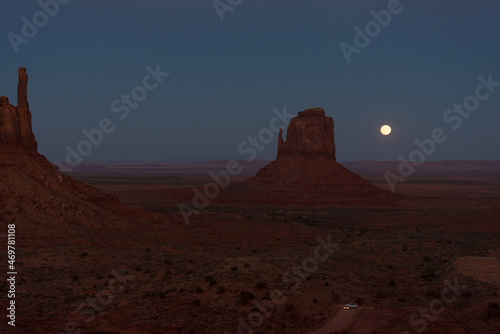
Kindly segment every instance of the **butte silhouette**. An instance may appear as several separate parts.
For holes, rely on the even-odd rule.
[[[264,167],[252,178],[246,182],[255,186],[266,194],[274,203],[317,204],[389,204],[396,199],[396,195],[376,187],[358,175],[350,171],[336,161],[336,153],[334,137],[334,125],[332,117],[326,117],[323,108],[311,108],[301,112],[289,122],[287,133],[287,140],[283,140],[283,132],[280,128],[278,143],[278,151],[276,160]]]
[[[80,240],[85,239],[88,243],[108,242],[113,243],[109,233],[111,230],[116,238],[121,232],[129,238],[139,235],[140,230],[134,220],[147,220],[151,222],[166,220],[144,210],[130,208],[123,205],[115,198],[105,194],[85,183],[79,182],[61,172],[42,155],[37,152],[37,144],[32,130],[31,115],[27,98],[28,75],[25,68],[19,68],[17,107],[13,106],[5,96],[0,96],[0,221],[7,223],[15,222],[21,225],[24,232],[36,237],[37,242],[47,238],[51,239],[55,238],[76,237]],[[103,232],[108,232],[103,240]]]

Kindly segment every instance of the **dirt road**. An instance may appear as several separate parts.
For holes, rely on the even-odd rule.
[[[337,331],[341,331],[345,329],[353,323],[358,312],[361,311],[352,309],[346,310],[340,309],[335,315],[325,322],[325,323],[322,327],[318,329],[308,333],[309,334],[328,334],[333,333]]]

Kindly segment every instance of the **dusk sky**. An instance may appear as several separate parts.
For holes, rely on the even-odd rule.
[[[79,142],[86,139],[82,131],[98,128],[101,120],[108,118],[114,128],[84,159],[95,161],[195,161],[248,158],[238,152],[239,145],[269,125],[274,109],[294,114],[307,108],[322,107],[334,121],[338,161],[369,160],[397,160],[400,155],[406,158],[417,147],[413,140],[429,138],[434,129],[441,128],[448,137],[427,160],[500,160],[500,84],[479,88],[481,99],[477,98],[478,76],[500,83],[500,1],[445,1],[403,0],[398,7],[396,1],[300,1],[288,0],[244,1],[219,15],[211,1],[191,1],[72,0],[60,7],[52,16],[36,13],[43,10],[38,1],[8,1],[0,14],[0,95],[8,95],[12,104],[16,105],[17,67],[27,67],[29,77],[28,95],[39,152],[52,161],[65,161],[68,146],[76,150]],[[355,26],[365,32],[365,24],[376,20],[370,11],[387,10],[389,4],[394,12],[385,27],[373,23],[369,44],[352,53],[349,64],[339,45],[343,42],[355,47]],[[146,92],[147,96],[125,116],[125,102],[120,101],[122,94],[130,94],[159,63],[159,70],[170,75],[145,81],[151,89],[137,88],[135,93]],[[41,26],[35,35],[16,45],[12,41],[14,34],[23,39],[23,16],[31,24],[38,19]],[[257,159],[275,159],[277,147],[277,135],[258,154]],[[465,119],[456,112],[445,113],[456,104],[462,104],[469,97],[471,111]],[[382,136],[378,130],[387,123],[394,131],[388,136]],[[223,0],[223,4],[240,2]]]

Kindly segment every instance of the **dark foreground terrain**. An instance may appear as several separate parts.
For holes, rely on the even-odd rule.
[[[119,165],[112,174],[99,169],[73,176],[94,186],[105,193],[118,197],[123,204],[154,211],[155,224],[138,223],[134,236],[104,228],[96,234],[67,238],[73,227],[64,225],[65,233],[42,238],[36,233],[18,231],[18,277],[16,333],[330,333],[500,333],[499,295],[500,291],[500,177],[463,172],[449,177],[432,174],[417,175],[398,187],[403,196],[398,204],[386,207],[366,206],[280,206],[270,201],[268,206],[225,202],[223,192],[198,214],[190,215],[190,224],[186,224],[177,207],[181,203],[192,205],[193,187],[202,188],[209,180],[206,173],[191,172],[187,175],[161,175],[145,168],[119,173]],[[385,188],[380,172],[357,171],[378,186]],[[359,303],[358,309],[343,310],[343,303]],[[160,216],[165,216],[165,227],[158,227]],[[231,184],[236,187],[247,175],[243,175]],[[2,295],[9,290],[4,282]],[[0,328],[7,328],[5,318]],[[102,226],[110,223],[94,221]]]

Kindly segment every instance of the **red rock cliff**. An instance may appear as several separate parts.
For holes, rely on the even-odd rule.
[[[308,156],[322,156],[326,158],[335,160],[334,126],[333,119],[325,116],[325,111],[321,108],[312,108],[299,112],[298,115],[291,120],[288,126],[286,142],[282,138],[282,129],[280,129],[278,145],[278,157],[286,155],[292,155],[294,154]]]
[[[30,150],[37,150],[37,143],[32,131],[31,118],[31,114],[27,100],[27,89],[28,77],[26,73],[26,68],[19,68],[18,73],[19,73],[18,94],[17,98],[18,104],[16,107],[9,103],[9,99],[4,96],[0,96],[0,147],[21,147]]]

